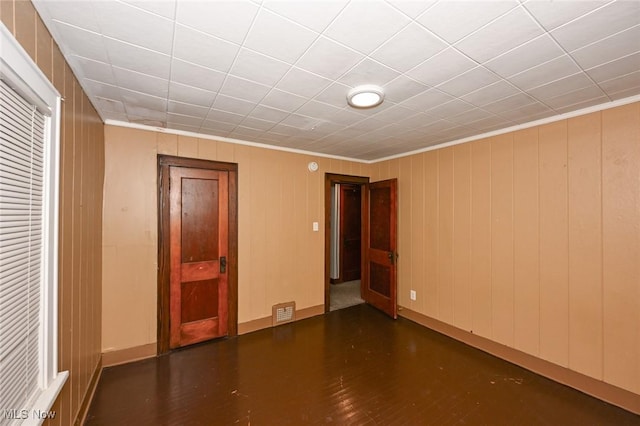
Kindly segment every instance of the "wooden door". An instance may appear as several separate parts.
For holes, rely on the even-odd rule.
[[[343,282],[361,279],[361,190],[360,185],[356,185],[340,184],[340,234],[339,238],[340,248],[340,271],[339,282]]]
[[[180,167],[170,167],[169,198],[170,202],[169,217],[170,239],[170,349],[228,335],[228,267],[227,263],[229,246],[228,229],[229,205],[229,184],[227,171]]]
[[[396,251],[397,211],[396,201],[397,191],[397,179],[370,183],[366,193],[368,208],[367,224],[365,231],[366,249],[365,247],[362,287],[363,300],[386,313],[393,318],[397,319],[397,290],[396,265],[397,255]]]

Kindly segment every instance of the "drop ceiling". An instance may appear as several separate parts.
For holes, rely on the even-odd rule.
[[[390,157],[640,95],[640,1],[443,1],[379,0],[357,1],[336,0],[192,1],[73,1],[35,0],[35,6],[103,120],[108,123],[158,127],[366,161]],[[347,105],[346,96],[350,89],[363,83],[383,86],[386,100],[373,109],[356,109]]]

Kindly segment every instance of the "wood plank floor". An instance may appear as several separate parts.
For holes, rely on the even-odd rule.
[[[88,414],[87,425],[297,425],[303,424],[440,425],[464,424],[477,425],[640,425],[640,417],[542,377],[429,330],[403,318],[393,321],[367,305],[358,305],[321,316],[229,339],[215,341],[185,349],[157,358],[105,369]]]

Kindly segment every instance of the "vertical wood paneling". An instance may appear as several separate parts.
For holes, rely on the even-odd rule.
[[[453,322],[453,303],[454,299],[453,276],[453,148],[446,148],[438,151],[438,252],[437,263],[438,303],[439,319],[449,323]]]
[[[178,138],[178,155],[182,157],[193,158],[198,158],[198,139],[196,138],[179,135]]]
[[[425,218],[425,254],[426,258],[424,263],[425,273],[425,284],[423,285],[422,298],[424,298],[425,312],[426,314],[435,318],[439,317],[438,306],[437,264],[438,242],[438,155],[436,151],[430,151],[424,154],[425,176],[425,210],[424,214]]]
[[[178,136],[176,135],[165,133],[157,133],[157,154],[172,155],[176,156],[178,153]]]
[[[491,246],[491,140],[482,140],[473,143],[471,147],[471,258],[470,267],[472,310],[472,332],[491,339],[492,327],[492,308],[491,263],[492,259]]]
[[[533,128],[514,133],[513,157],[514,239],[514,347],[529,354],[538,355],[539,351],[539,330],[540,316],[539,287],[539,231],[538,190],[538,128]]]
[[[36,19],[36,62],[38,66],[49,80],[49,81],[53,81],[53,71],[52,48],[53,42],[44,24],[40,19]]]
[[[573,370],[601,379],[602,375],[603,336],[602,323],[602,213],[601,168],[601,113],[595,113],[568,120],[568,204],[569,244],[568,254],[569,270],[569,367]]]
[[[567,153],[567,125],[566,120],[541,127],[539,131],[540,230],[540,354],[542,358],[563,366],[568,366],[568,270]]]
[[[211,160],[215,160],[218,156],[218,144],[216,141],[207,139],[197,139],[198,148],[197,148],[198,158],[202,159]]]
[[[411,174],[410,178],[411,188],[410,200],[409,201],[411,208],[411,222],[410,226],[413,231],[410,237],[410,243],[413,262],[409,265],[404,266],[411,269],[411,289],[405,289],[405,293],[412,289],[417,292],[416,301],[411,301],[409,297],[406,305],[414,309],[418,307],[424,311],[424,304],[425,294],[422,288],[425,281],[425,271],[423,266],[413,264],[422,264],[424,257],[424,234],[425,222],[424,183],[425,185],[423,155],[409,157],[411,161]]]
[[[492,335],[494,340],[508,346],[513,346],[514,338],[514,304],[513,271],[513,134],[506,134],[491,139],[491,246],[492,260],[491,269],[492,291]]]
[[[2,0],[4,1],[0,1],[0,18],[10,32],[14,34],[14,6],[13,1],[6,1]]]
[[[36,58],[36,13],[35,9],[30,1],[17,0],[13,2],[14,14],[14,35],[23,48],[35,62]]]
[[[640,104],[636,103],[602,112],[603,129],[602,148],[603,238],[604,365],[604,380],[640,394],[640,173]]]
[[[471,144],[462,144],[454,147],[454,207],[453,230],[454,236],[453,245],[454,303],[454,325],[465,330],[472,330],[471,311],[470,270],[470,242],[471,208]]]
[[[399,233],[397,251],[399,254],[397,271],[398,277],[398,303],[403,306],[408,306],[410,301],[409,297],[409,293],[412,283],[411,266],[414,260],[412,253],[412,246],[411,242],[412,236],[406,234],[402,235]],[[411,227],[411,192],[412,184],[411,180],[412,172],[412,163],[410,157],[404,157],[399,160],[398,187],[398,226]]]

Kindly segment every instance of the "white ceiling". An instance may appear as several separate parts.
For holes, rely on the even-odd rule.
[[[103,119],[162,127],[362,160],[373,160],[408,152],[640,94],[640,1],[482,1],[340,0],[188,1],[184,0],[136,1],[74,1],[34,0],[35,5],[80,82]],[[353,109],[345,103],[348,89],[361,84],[383,85],[387,97],[381,106],[366,110]]]

